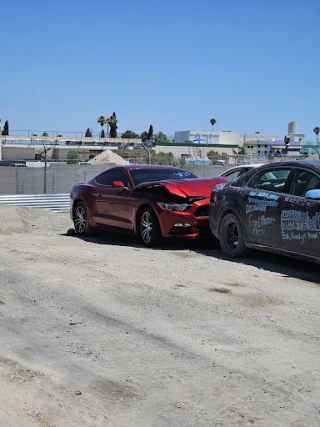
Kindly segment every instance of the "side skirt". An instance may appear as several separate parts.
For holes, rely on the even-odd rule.
[[[267,246],[259,244],[249,243],[251,242],[245,242],[245,246],[250,249],[254,249],[277,254],[287,256],[294,258],[312,262],[320,264],[320,258],[308,255],[306,255],[298,253],[291,251],[281,249]]]

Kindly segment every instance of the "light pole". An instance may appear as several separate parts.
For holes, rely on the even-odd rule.
[[[47,150],[45,144],[43,144],[44,148],[45,165],[44,174],[44,194],[46,194],[47,190]]]
[[[151,164],[151,154],[149,149],[148,148],[145,144],[142,144],[142,147],[147,151],[148,155],[148,164]]]

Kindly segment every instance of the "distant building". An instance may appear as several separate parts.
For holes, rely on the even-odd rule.
[[[264,156],[268,154],[270,141],[247,141],[243,143],[244,150],[244,154],[254,156]]]
[[[297,133],[297,122],[295,121],[293,121],[288,124],[288,135]]]
[[[301,133],[298,133],[298,126],[296,121],[295,121],[288,123],[288,135],[290,138],[290,143],[295,142],[300,142],[305,141],[305,134]]]
[[[188,142],[188,143],[192,142],[196,144],[211,144],[209,145],[217,144],[234,145],[238,146],[240,142],[240,133],[236,132],[226,131],[219,132],[196,130],[188,130],[186,131],[179,131],[175,132],[174,137],[174,142],[182,144]]]
[[[264,141],[246,141],[243,146],[245,155],[254,156],[262,156],[260,157],[266,156],[270,153],[276,154],[287,153],[287,154],[299,156],[301,147],[300,141],[291,141],[289,147],[285,147],[284,141],[279,139],[280,140]]]
[[[242,142],[244,143],[248,141],[266,141],[279,140],[280,138],[280,134],[264,134],[259,132],[255,132],[253,133],[246,133],[240,134],[240,142]]]

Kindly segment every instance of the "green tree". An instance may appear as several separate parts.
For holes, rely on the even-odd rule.
[[[91,139],[92,135],[90,128],[87,128],[85,135],[85,137],[90,137]]]
[[[127,130],[123,133],[122,133],[121,137],[125,139],[138,139],[139,137],[139,135],[138,134],[131,130]]]
[[[217,151],[213,150],[209,150],[207,153],[207,157],[212,161],[212,164],[215,164],[218,159],[219,155]]]
[[[58,135],[55,136],[59,138],[63,137],[63,135],[62,134],[58,134]]]
[[[213,128],[216,123],[216,119],[212,118],[211,117],[210,122],[212,126],[212,131],[213,129]]]
[[[165,134],[161,131],[158,132],[158,133],[154,135],[154,141],[158,143],[161,143],[170,142],[170,141],[166,134]]]
[[[318,135],[320,131],[320,127],[315,127],[313,130],[313,131],[316,135],[316,140],[318,143]]]
[[[142,141],[142,142],[146,142],[148,139],[148,132],[145,131],[141,133],[140,137]]]
[[[78,162],[79,156],[78,152],[75,150],[69,150],[67,154],[67,164],[76,164]]]
[[[42,137],[47,137],[50,135],[46,132],[43,132],[42,135]]]
[[[5,121],[4,127],[3,128],[2,135],[7,136],[9,135],[9,125],[8,121]]]
[[[106,117],[104,116],[99,116],[97,119],[97,124],[98,122],[101,126],[101,133],[102,131],[104,126],[107,122],[108,121]]]
[[[147,136],[148,134],[148,138],[146,139],[151,140],[153,139],[153,131],[154,133],[153,128],[153,126],[151,125],[150,124],[149,128]]]
[[[207,157],[209,158],[213,157],[218,156],[218,152],[214,150],[209,150],[207,153]]]
[[[108,125],[109,123],[110,128],[110,132],[109,134],[111,138],[117,138],[117,131],[118,125],[117,127],[118,120],[116,116],[115,112],[113,112],[112,116],[110,116],[107,120]]]

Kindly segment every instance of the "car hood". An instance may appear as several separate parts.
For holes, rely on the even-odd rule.
[[[203,179],[198,178],[186,180],[171,180],[161,181],[149,183],[144,183],[137,186],[135,190],[137,191],[145,189],[150,189],[158,187],[165,187],[170,193],[180,197],[201,196],[210,198],[211,193],[212,189],[218,184],[227,182],[226,178],[220,177],[215,177],[217,178]]]

